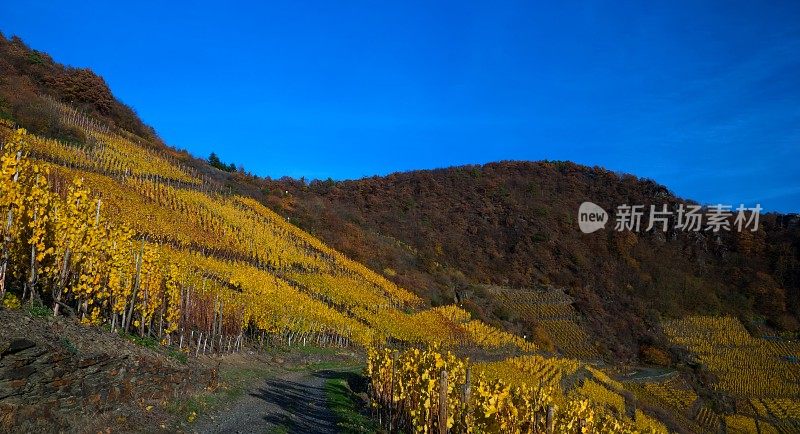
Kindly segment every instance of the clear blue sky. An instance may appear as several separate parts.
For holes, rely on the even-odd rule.
[[[237,162],[259,175],[345,179],[396,171],[513,159],[519,160],[562,159],[627,172],[661,182],[680,195],[707,203],[760,203],[769,210],[800,212],[800,2],[694,2],[681,2],[519,2],[312,2],[289,1],[227,6],[225,2],[143,2],[112,6],[112,2],[0,2],[0,30],[8,36],[15,34],[64,63],[90,67],[105,78],[116,95],[130,105],[172,145],[204,157],[214,150],[227,162]]]

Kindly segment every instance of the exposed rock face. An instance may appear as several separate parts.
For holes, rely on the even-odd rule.
[[[0,333],[0,432],[80,431],[81,427],[75,426],[76,417],[102,413],[125,403],[139,403],[169,399],[198,387],[215,386],[217,375],[212,371],[175,365],[156,355],[151,356],[125,351],[123,344],[119,354],[98,353],[89,354],[49,341],[38,342],[19,336],[5,336]]]

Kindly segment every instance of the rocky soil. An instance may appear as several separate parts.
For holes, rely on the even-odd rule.
[[[81,325],[71,319],[34,316],[24,310],[0,309],[0,432],[97,432],[113,426],[113,432],[127,431],[136,432],[153,423],[147,412],[177,396],[215,386],[217,379],[216,369],[207,363],[189,360],[184,363],[157,350],[144,347],[100,328]]]

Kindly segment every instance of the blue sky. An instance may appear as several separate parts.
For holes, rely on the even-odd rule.
[[[548,5],[535,2],[267,2],[228,6],[219,2],[141,2],[110,7],[113,2],[25,2],[0,2],[0,30],[7,36],[14,34],[63,63],[92,68],[170,144],[202,157],[215,150],[225,162],[237,162],[258,175],[345,179],[405,170],[504,160],[570,160],[652,178],[680,195],[705,203],[760,204],[770,211],[799,212],[800,204],[800,2],[552,2]]]

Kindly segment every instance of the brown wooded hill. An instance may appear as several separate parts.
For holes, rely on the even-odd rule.
[[[800,228],[797,215],[762,214],[758,232],[683,232],[679,231],[635,233],[613,231],[613,220],[604,230],[584,235],[577,226],[577,211],[581,201],[593,201],[611,213],[621,204],[657,205],[682,203],[666,188],[651,181],[567,162],[502,162],[483,165],[409,172],[342,182],[261,181],[269,205],[331,245],[437,304],[458,301],[478,316],[523,333],[534,327],[506,312],[483,286],[489,284],[523,289],[548,285],[566,288],[589,329],[614,358],[630,358],[649,345],[659,346],[658,320],[692,314],[736,314],[758,329],[761,324],[776,330],[797,332],[800,301]]]
[[[52,100],[68,104],[111,127],[131,131],[150,146],[167,150],[183,163],[196,168],[223,191],[251,195],[337,249],[422,296],[434,305],[458,301],[477,317],[524,334],[538,336],[537,325],[515,315],[498,302],[489,284],[513,288],[560,287],[573,297],[581,319],[611,359],[629,359],[664,345],[659,329],[660,320],[692,313],[737,315],[759,332],[785,331],[797,334],[800,303],[800,223],[797,215],[762,214],[759,232],[651,232],[634,234],[606,229],[587,235],[580,232],[576,223],[578,205],[587,199],[611,211],[619,204],[674,205],[682,201],[656,182],[565,162],[506,162],[403,173],[344,182],[258,178],[231,167],[221,171],[185,153],[167,149],[153,129],[142,122],[132,109],[115,98],[103,79],[89,70],[61,65],[44,53],[28,48],[19,38],[0,37],[0,117],[12,120],[38,134],[81,144],[82,132],[59,122]]]
[[[19,37],[14,36],[8,39],[0,33],[0,117],[13,118],[32,132],[45,136],[71,141],[80,141],[82,134],[77,129],[58,124],[56,112],[45,98],[52,98],[68,104],[86,114],[102,119],[113,127],[117,127],[133,133],[145,139],[160,142],[154,130],[143,123],[133,109],[116,99],[103,79],[87,68],[77,68],[63,65],[56,62],[46,53],[29,48]]]

